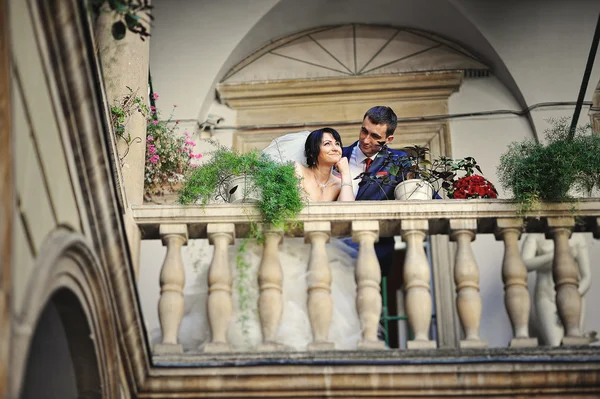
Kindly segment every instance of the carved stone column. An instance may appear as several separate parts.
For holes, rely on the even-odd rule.
[[[227,247],[234,242],[235,234],[235,226],[231,223],[216,223],[207,225],[207,233],[210,244],[214,245],[214,249],[213,258],[210,267],[208,277],[209,293],[207,303],[208,318],[211,330],[211,341],[204,346],[204,352],[226,352],[231,350],[231,346],[227,342],[226,334],[231,320],[232,312],[232,277],[230,271]]]
[[[555,218],[548,218],[547,222],[549,230],[548,237],[554,240],[553,276],[555,285],[556,295],[556,303],[559,315],[565,329],[565,333],[561,345],[584,345],[590,343],[587,338],[583,337],[580,329],[581,307],[581,297],[578,291],[579,283],[579,275],[578,268],[569,246],[569,239],[571,231],[575,224],[574,217],[559,217]]]
[[[331,281],[331,273],[326,248],[326,244],[329,240],[331,232],[331,222],[304,222],[305,242],[311,243],[311,251],[308,266],[307,283],[308,289],[308,311],[312,329],[313,337],[313,342],[308,345],[308,351],[328,350],[334,349],[334,344],[328,340],[332,316]]]
[[[258,346],[258,350],[265,351],[272,351],[283,350],[284,346],[276,342],[276,336],[281,320],[283,306],[282,295],[282,289],[283,275],[279,257],[279,251],[278,247],[282,240],[283,234],[282,230],[266,229],[264,247],[261,263],[259,267],[258,280],[260,292],[258,307],[263,338],[263,342]]]
[[[465,336],[465,339],[460,341],[460,348],[482,348],[487,347],[487,341],[481,340],[479,333],[482,311],[482,300],[479,291],[479,269],[474,256],[471,245],[471,241],[474,240],[477,227],[477,219],[450,219],[451,239],[457,242],[457,248],[455,264],[454,276],[457,292],[456,304],[458,313]]]
[[[407,349],[424,349],[436,347],[436,342],[429,339],[429,331],[431,323],[432,307],[432,299],[430,289],[430,272],[429,263],[423,245],[429,225],[427,220],[407,220],[401,222],[401,235],[407,246],[403,272],[404,280],[405,304],[409,324],[414,334],[414,339],[407,342]]]
[[[376,221],[354,221],[352,224],[352,233],[353,241],[359,243],[359,250],[355,274],[357,286],[357,309],[362,330],[362,339],[358,345],[358,349],[378,349],[385,348],[385,343],[377,339],[377,333],[382,307],[382,301],[380,289],[381,277],[381,272],[374,246],[379,237],[379,223]]]
[[[118,16],[112,12],[103,12],[98,16],[95,26],[95,36],[97,52],[101,61],[104,86],[109,104],[114,105],[116,101],[129,93],[129,87],[148,104],[149,38],[142,41],[138,35],[128,32],[123,40],[115,40],[112,35],[111,29]],[[122,139],[116,139],[117,153],[117,158],[123,158],[123,165],[117,174],[123,181],[118,183],[124,187],[125,197],[125,210],[124,223],[136,278],[139,274],[139,257],[141,234],[139,228],[130,215],[130,205],[143,205],[146,141],[146,119],[141,113],[133,112],[127,123],[127,130],[134,140],[128,147]]]
[[[181,256],[181,247],[187,243],[188,238],[187,225],[183,224],[161,224],[159,230],[163,245],[167,247],[167,251],[160,275],[160,282],[161,292],[158,307],[159,318],[162,332],[162,343],[154,346],[154,354],[160,354],[183,353],[182,347],[178,342],[178,334],[184,310],[183,288],[185,283],[185,276],[183,264]]]
[[[513,329],[514,338],[510,342],[509,346],[518,348],[525,347],[534,347],[538,345],[537,338],[530,338],[529,333],[530,296],[527,286],[527,269],[520,253],[518,243],[523,227],[523,220],[519,218],[499,218],[497,221],[497,230],[495,234],[497,240],[503,240],[505,249],[502,268],[502,278],[504,283],[505,293],[505,304]]]

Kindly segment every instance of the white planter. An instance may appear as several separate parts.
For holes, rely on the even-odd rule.
[[[400,182],[396,187],[394,192],[396,200],[428,200],[432,199],[434,190],[433,186],[429,183],[420,179],[411,179]]]
[[[256,188],[251,178],[246,176],[238,176],[231,179],[227,185],[226,192],[229,203],[240,203],[257,202],[261,197],[260,190]]]

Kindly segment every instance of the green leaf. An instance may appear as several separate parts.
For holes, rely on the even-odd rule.
[[[112,35],[115,40],[121,40],[125,37],[127,28],[126,28],[125,24],[121,21],[116,21],[112,26],[112,30],[111,28]]]

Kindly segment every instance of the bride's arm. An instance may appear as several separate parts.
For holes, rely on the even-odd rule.
[[[341,187],[340,192],[338,196],[338,201],[355,201],[354,194],[352,183],[352,179],[350,174],[350,170],[347,157],[342,157],[336,165],[341,176]]]

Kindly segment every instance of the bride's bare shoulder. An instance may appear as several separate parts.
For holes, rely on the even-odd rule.
[[[309,169],[309,168],[305,166],[298,162],[294,162],[295,167],[297,175],[300,177],[303,177],[308,173]]]

